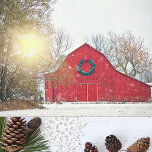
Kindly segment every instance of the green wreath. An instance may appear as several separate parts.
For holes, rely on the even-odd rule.
[[[86,76],[90,75],[94,72],[95,68],[95,64],[94,64],[93,60],[92,60],[88,58],[86,59],[82,59],[79,63],[77,67],[77,71],[82,75]],[[86,62],[89,62],[91,66],[91,70],[87,72],[81,70],[81,66],[84,65],[82,64]]]

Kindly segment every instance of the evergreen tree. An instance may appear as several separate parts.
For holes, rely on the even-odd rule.
[[[51,18],[50,16],[52,12],[53,8],[53,4],[55,3],[55,0],[1,0],[0,3],[0,62],[0,100],[5,100],[17,94],[23,95],[21,94],[30,88],[26,84],[31,84],[31,81],[35,83],[41,76],[43,72],[47,70],[51,63],[51,56],[49,42],[50,38],[49,37],[52,32]],[[42,52],[38,52],[31,57],[27,53],[28,47],[24,48],[27,50],[23,50],[21,46],[22,42],[26,43],[26,40],[35,42],[30,35],[35,35],[36,38],[39,38],[35,44],[35,49],[40,49],[37,47],[41,47],[40,44],[43,40],[43,48],[40,48]],[[34,93],[38,90],[34,83],[34,87],[32,88]],[[29,38],[28,36],[29,33]]]

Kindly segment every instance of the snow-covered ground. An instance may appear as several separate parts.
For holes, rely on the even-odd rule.
[[[55,104],[44,104],[42,105],[46,108],[44,109],[39,109],[25,110],[7,111],[0,112],[0,116],[98,116],[96,117],[101,116],[152,116],[152,104],[150,103],[146,103],[130,104],[132,103],[124,104],[91,104],[79,103],[75,104],[71,103],[65,103],[59,104],[53,103]]]

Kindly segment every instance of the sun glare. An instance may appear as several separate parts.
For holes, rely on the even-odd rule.
[[[34,56],[34,52],[28,52],[30,53],[25,56],[32,57]]]
[[[18,49],[17,54],[21,54],[22,56],[29,57],[39,56],[45,48],[46,46],[46,44],[43,38],[39,34],[35,33],[27,33],[25,34],[21,33],[23,34],[18,34],[17,37],[17,47]]]

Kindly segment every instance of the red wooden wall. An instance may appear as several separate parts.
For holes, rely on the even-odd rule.
[[[121,73],[114,69],[114,68],[104,55],[100,52],[93,48],[89,45],[85,43],[85,44],[80,47],[68,55],[65,60],[69,67],[67,70],[71,70],[72,71],[75,78],[75,81],[70,86],[66,86],[62,85],[58,87],[58,90],[56,94],[56,99],[60,101],[66,101],[70,102],[77,101],[116,101],[139,102],[150,101],[151,97],[151,95],[150,86],[130,77],[127,76]],[[81,60],[85,58],[85,57],[89,58],[93,60],[95,64],[95,69],[94,73],[88,76],[84,76],[78,73],[77,68],[78,65]],[[46,101],[52,101],[52,97],[51,92],[52,92],[50,83],[46,81],[45,97]],[[81,68],[84,71],[89,71],[91,67],[89,63],[87,62],[84,62]],[[62,65],[61,65],[58,70],[62,69]],[[50,75],[48,73],[45,77]]]

